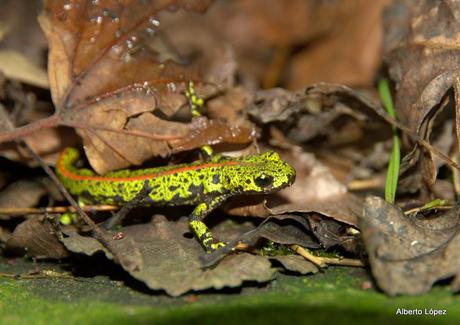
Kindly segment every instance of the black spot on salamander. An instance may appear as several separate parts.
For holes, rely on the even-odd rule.
[[[250,179],[246,179],[245,183],[246,181],[246,184],[251,184],[251,180]]]
[[[151,196],[151,193],[148,194],[142,201],[141,205],[146,206],[150,206],[155,205],[159,202],[162,202],[158,200],[154,200]]]
[[[170,185],[169,188],[170,191],[174,191],[180,187],[175,185]]]
[[[118,195],[114,195],[113,198],[113,202],[120,203],[125,203],[123,198],[121,197],[123,196],[121,196],[117,194]]]
[[[197,186],[192,183],[188,186],[188,190],[193,198],[194,197],[202,196],[202,195],[204,191],[204,186],[205,185],[201,184]]]
[[[203,180],[204,178],[204,174],[200,174],[199,177],[200,180]]]
[[[229,176],[225,176],[226,182],[229,183],[230,181],[230,177]]]
[[[176,193],[171,199],[169,203],[169,204],[174,205],[178,203],[180,203],[184,200],[182,200],[180,194],[178,193]]]
[[[212,179],[212,183],[217,184],[221,183],[220,182],[220,174],[218,173],[216,174],[214,174]]]
[[[105,204],[121,204],[125,203],[123,199],[121,197],[117,196],[110,196],[102,195],[98,195],[96,196],[92,196],[91,201],[93,201]]]
[[[98,203],[94,200],[96,199],[86,190],[85,190],[83,191],[82,191],[80,195],[81,195],[83,199],[84,198],[90,202],[94,203]]]
[[[119,183],[117,187],[118,187],[118,190],[120,193],[124,191],[124,187],[123,183]]]
[[[160,187],[160,184],[154,184],[156,185],[152,186],[152,190],[157,189]]]

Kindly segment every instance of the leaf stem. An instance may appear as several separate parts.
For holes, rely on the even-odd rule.
[[[16,140],[20,139],[42,129],[55,127],[59,125],[59,118],[58,114],[53,114],[53,115],[30,123],[23,126],[18,127],[11,130],[0,132],[0,143]]]

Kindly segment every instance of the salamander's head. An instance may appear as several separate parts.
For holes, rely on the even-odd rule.
[[[272,151],[261,154],[248,156],[240,158],[241,168],[231,177],[232,187],[235,193],[250,193],[254,194],[263,193],[270,193],[278,191],[293,184],[295,180],[296,172],[294,168],[280,158],[279,154]]]

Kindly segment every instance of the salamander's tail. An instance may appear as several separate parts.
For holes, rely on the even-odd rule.
[[[77,168],[74,164],[79,158],[80,154],[78,149],[69,147],[63,150],[63,151],[60,155],[55,167],[56,173],[63,184],[72,194],[79,194],[82,190],[81,186],[84,181],[84,177],[91,177],[95,173],[88,169],[81,169]]]
[[[60,155],[56,164],[56,170],[60,177],[63,176],[69,172],[75,172],[76,170],[74,164],[78,159],[80,155],[78,150],[75,148],[68,147],[63,150]]]
[[[58,160],[57,164],[57,168],[63,167],[66,169],[73,167],[74,162],[76,162],[80,156],[78,149],[69,147],[66,147],[61,153]]]

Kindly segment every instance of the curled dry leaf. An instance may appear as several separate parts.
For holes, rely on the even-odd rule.
[[[437,123],[443,128],[447,126],[446,119],[453,119],[447,114],[440,114],[447,107],[443,101],[460,72],[460,59],[458,46],[460,39],[460,30],[459,17],[460,3],[453,1],[434,2],[429,0],[418,1],[398,0],[388,7],[385,16],[385,27],[386,31],[384,42],[385,52],[384,57],[388,64],[390,74],[396,85],[395,103],[398,119],[425,140],[432,143],[436,140],[438,132],[432,132]],[[437,174],[437,166],[432,153],[427,151],[416,144],[412,143],[412,148],[402,161],[401,168],[402,176],[400,190],[414,192],[422,188],[430,187],[435,182]],[[452,142],[439,147],[444,153],[448,153]],[[455,112],[458,116],[458,106]]]
[[[359,218],[362,214],[363,203],[362,199],[355,195],[350,193],[344,193],[343,195],[333,196],[325,200],[321,200],[315,201],[315,200],[283,205],[271,209],[272,213],[278,214],[289,213],[296,213],[298,212],[303,214],[312,213],[317,213],[350,226],[357,227]]]
[[[350,227],[343,223],[337,221],[331,218],[326,218],[322,215],[311,214],[307,216],[311,230],[324,248],[328,249],[332,247],[341,247],[346,251],[358,256],[362,256],[364,251],[361,238],[350,231]]]
[[[363,204],[362,199],[350,193],[344,193],[341,195],[334,196],[324,200],[306,200],[302,202],[282,205],[271,209],[271,213],[280,213],[297,214],[296,218],[301,218],[309,223],[308,228],[311,232],[318,240],[323,248],[327,248],[338,246],[342,247],[347,251],[359,254],[363,251],[360,238],[349,233],[348,230],[351,227],[358,228],[358,222],[359,218],[362,214]]]
[[[130,226],[123,228],[123,238],[117,241],[117,253],[123,256],[137,255],[142,262],[138,264],[136,268],[129,268],[121,262],[122,267],[135,278],[145,283],[150,288],[156,290],[164,290],[172,296],[177,296],[192,290],[219,289],[226,287],[238,287],[245,281],[265,282],[272,279],[276,271],[266,257],[256,256],[245,253],[228,256],[213,269],[203,269],[199,259],[205,252],[195,238],[187,238],[183,235],[189,231],[188,224],[185,218],[175,222],[169,222],[162,216],[155,216],[150,224]],[[92,237],[83,237],[74,232],[67,237],[63,239],[63,243],[69,250],[90,255],[98,251],[104,250],[103,246]],[[109,258],[113,257],[106,253]]]
[[[292,245],[294,244],[310,248],[319,248],[320,246],[312,237],[308,230],[310,230],[308,222],[305,218],[301,216],[285,214],[286,215],[277,215],[271,216],[263,222],[255,229],[250,230],[233,237],[226,247],[220,249],[210,254],[205,255],[201,258],[204,266],[213,266],[232,251],[238,244],[246,244],[250,246],[255,246],[261,238],[267,239],[276,243],[286,245]]]
[[[375,277],[380,288],[390,295],[403,294],[421,294],[427,292],[436,281],[458,275],[460,271],[460,240],[459,205],[445,214],[434,218],[418,220],[407,217],[399,210],[378,197],[369,197],[366,201],[364,208],[364,213],[360,226],[374,277]]]
[[[57,236],[57,232],[55,228],[48,219],[33,216],[17,226],[7,242],[7,249],[12,251],[26,253],[29,257],[48,258],[55,258],[57,259],[67,257],[69,252],[59,240]]]
[[[292,187],[279,194],[291,202],[271,208],[270,212],[276,214],[297,214],[297,217],[309,222],[308,228],[319,241],[324,249],[338,245],[350,252],[357,253],[361,252],[360,238],[347,233],[350,226],[357,228],[358,224],[358,219],[362,214],[363,202],[361,198],[347,191],[346,186],[338,181],[332,174],[329,168],[325,166],[311,154],[294,150],[290,159],[297,172],[296,181]]]
[[[310,229],[307,221],[303,217],[294,215],[284,214],[286,215],[275,215],[270,217],[265,221],[256,229],[250,233],[246,240],[249,242],[254,241],[261,237],[272,241],[279,244],[291,245],[294,244],[310,248],[319,248],[319,246],[309,233]]]
[[[185,141],[184,147],[199,146],[205,143],[236,142],[249,142],[252,133],[244,127],[235,128],[223,123],[218,126],[223,131],[216,136],[216,132],[193,132],[201,122],[183,123],[170,120],[187,101],[183,93],[186,83],[190,80],[197,81],[197,92],[205,97],[215,92],[215,88],[206,82],[208,78],[202,62],[194,61],[186,65],[180,64],[170,59],[162,59],[158,49],[147,46],[151,39],[162,33],[160,13],[171,8],[203,11],[209,3],[205,0],[147,1],[128,0],[122,3],[114,0],[102,2],[48,0],[44,12],[39,18],[40,24],[48,39],[50,48],[48,65],[52,96],[57,111],[53,118],[58,120],[58,124],[76,127],[83,138],[88,158],[95,170],[100,173],[134,164],[139,164],[154,155],[166,155],[172,152],[172,145],[179,146]]]

